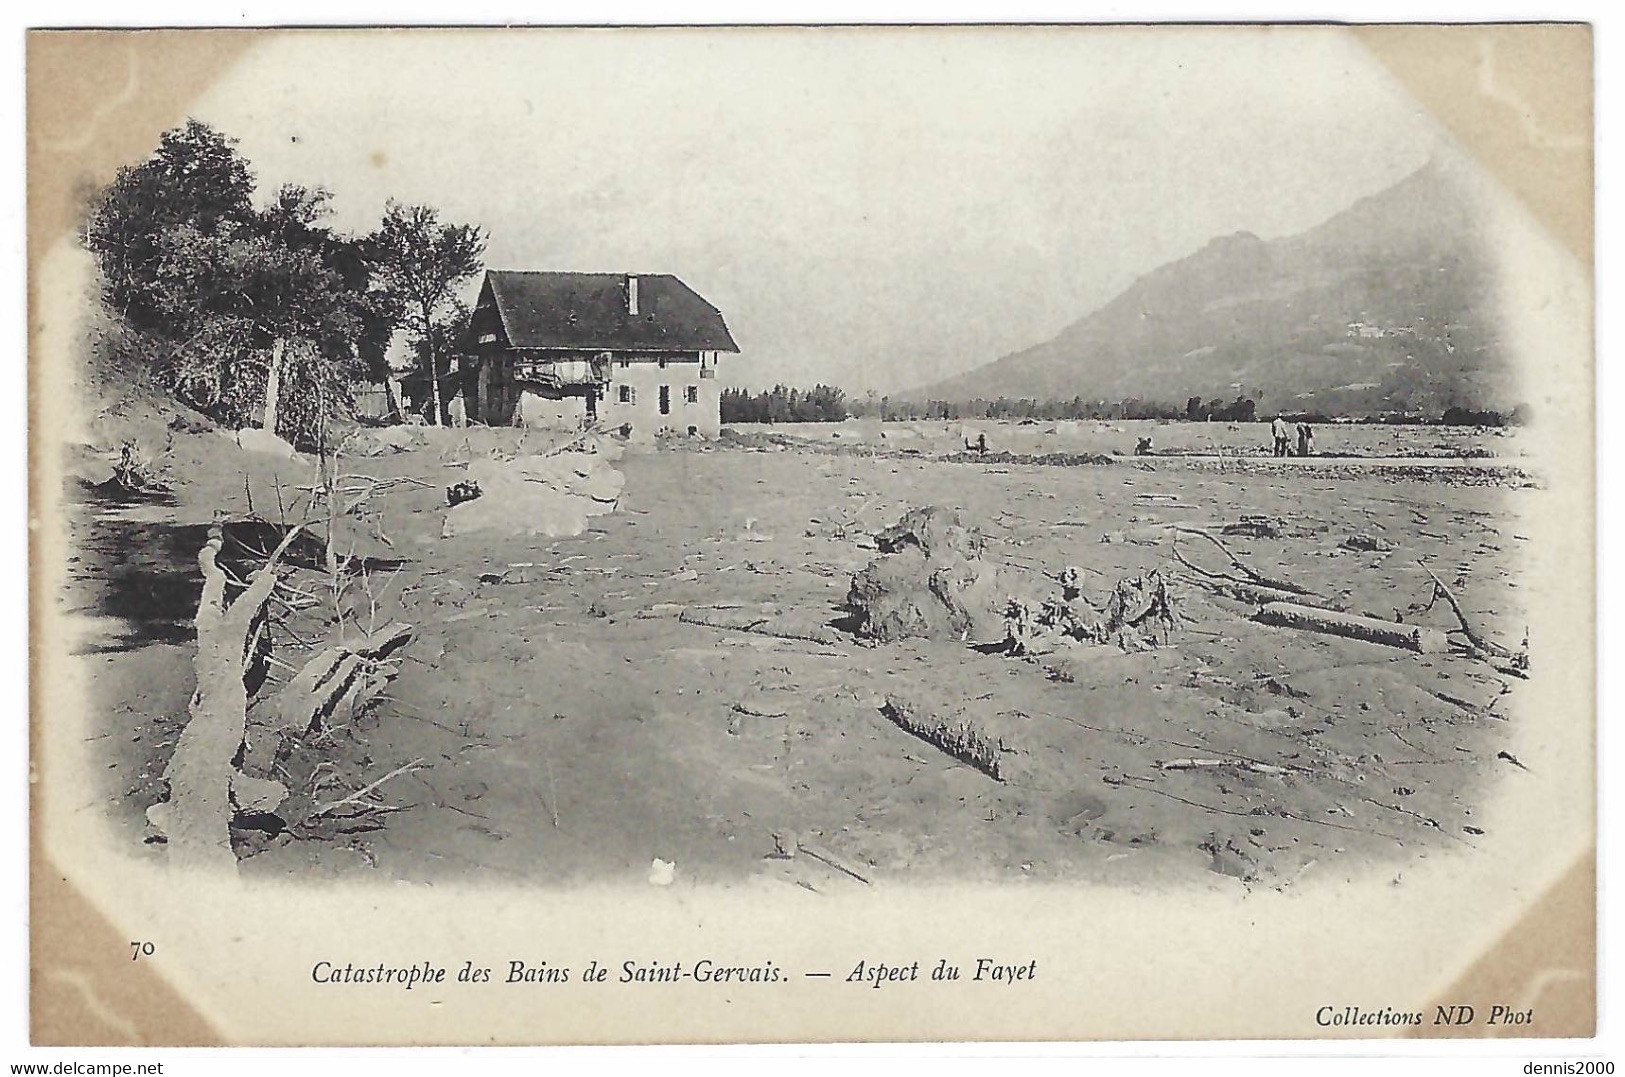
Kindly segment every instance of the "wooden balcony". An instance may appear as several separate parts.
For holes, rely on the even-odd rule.
[[[591,386],[603,386],[609,382],[609,364],[605,362],[574,359],[555,360],[521,360],[516,362],[514,368],[515,380],[535,383],[560,388]]]

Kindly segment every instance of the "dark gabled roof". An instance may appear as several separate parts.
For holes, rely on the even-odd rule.
[[[491,294],[510,347],[522,348],[682,351],[739,351],[719,311],[672,274],[637,274],[639,315],[627,313],[627,274],[488,270],[480,301]]]

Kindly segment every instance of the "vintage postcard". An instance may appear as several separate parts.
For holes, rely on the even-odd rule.
[[[1038,26],[32,31],[27,57],[32,555],[32,1031],[38,1044],[349,1045],[1592,1036],[1595,1027],[1592,48],[1588,26]]]

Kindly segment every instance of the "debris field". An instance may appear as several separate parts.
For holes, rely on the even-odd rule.
[[[792,887],[820,892],[901,882],[1070,880],[1290,887],[1305,878],[1402,871],[1415,858],[1460,855],[1489,840],[1474,809],[1533,764],[1507,751],[1527,651],[1516,582],[1523,478],[1459,480],[1449,469],[1216,469],[1177,459],[1100,458],[1061,466],[790,445],[757,437],[627,448],[613,441],[541,448],[519,431],[423,430],[352,441],[338,466],[377,484],[351,526],[349,600],[386,639],[387,671],[365,639],[325,662],[372,661],[366,705],[324,733],[326,749],[305,743],[238,761],[291,788],[324,783],[301,803],[302,827],[277,818],[264,789],[245,781],[233,835],[244,876],[369,871],[420,881],[487,876],[542,885],[584,882]],[[173,808],[165,782],[196,684],[196,641],[167,639],[93,652],[107,787],[132,846],[161,856],[147,808]],[[266,515],[265,477],[200,433],[178,438],[176,498]],[[272,625],[279,660],[247,707],[250,734],[322,650],[289,641],[316,637],[305,608]],[[291,461],[287,490],[317,485]]]

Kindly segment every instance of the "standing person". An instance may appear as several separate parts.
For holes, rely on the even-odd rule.
[[[1311,425],[1307,422],[1302,422],[1297,425],[1298,456],[1305,457],[1311,455],[1313,432]]]
[[[1283,417],[1277,414],[1272,424],[1272,434],[1274,442],[1273,456],[1278,457],[1284,457],[1288,456],[1289,434],[1287,425]]]

